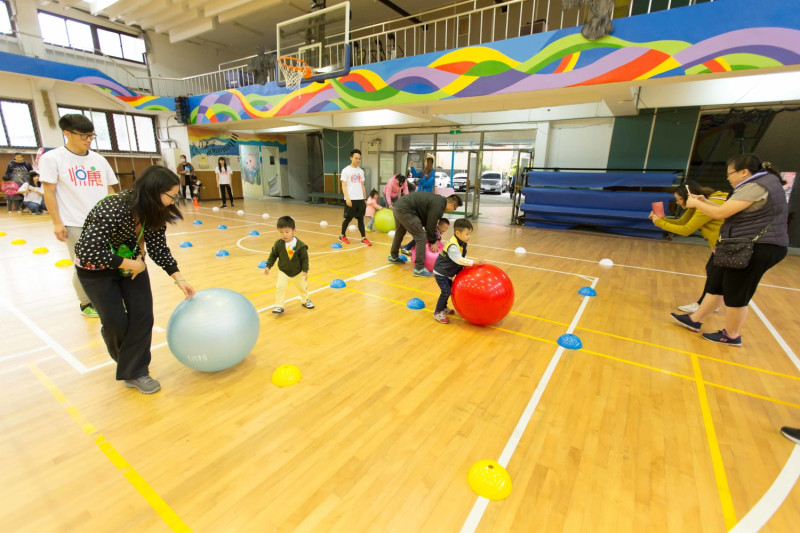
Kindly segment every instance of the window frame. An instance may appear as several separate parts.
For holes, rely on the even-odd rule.
[[[146,44],[141,35],[126,32],[89,22],[65,16],[40,9],[37,12],[37,23],[39,14],[43,14],[62,19],[66,22],[71,21],[89,26],[91,32],[93,44],[93,50],[89,51],[85,49],[51,43],[43,40],[44,43],[50,46],[55,46],[89,54],[97,55],[114,59],[128,62],[139,65],[147,65],[147,49]],[[136,60],[104,53],[100,48],[98,30],[101,30],[119,35],[121,53],[124,57],[124,48],[122,45],[122,35],[127,36],[141,41],[145,44],[141,62]],[[0,0],[4,2],[7,0]]]
[[[4,146],[0,146],[0,148],[29,149],[38,149],[42,144],[40,132],[33,101],[29,100],[10,98],[0,98],[0,102],[21,103],[27,105],[29,110],[33,130],[35,139],[35,146],[21,146],[11,144],[11,138],[8,133],[8,129],[5,118],[2,114],[2,107],[0,107],[0,119],[8,144]]]
[[[8,0],[0,0],[0,1],[4,6],[9,20],[10,32],[8,33],[0,32],[0,35],[4,35],[12,37],[16,37],[17,30],[16,30],[14,21],[12,17],[12,13],[10,4]]]
[[[62,109],[73,110],[79,111],[83,113],[87,111],[93,113],[102,113],[105,118],[111,144],[111,150],[91,148],[98,153],[113,154],[122,154],[129,155],[134,154],[151,155],[161,155],[159,140],[157,133],[156,116],[139,113],[129,113],[125,111],[117,110],[99,109],[62,103],[57,105],[57,112],[60,119]],[[113,120],[114,115],[121,115],[127,117],[143,117],[149,119],[152,125],[153,137],[155,141],[155,151],[151,152],[139,150],[138,134],[136,130],[135,120],[132,120],[134,127],[133,135],[129,137],[129,141],[136,141],[137,150],[123,150],[119,148],[117,134],[117,130]]]

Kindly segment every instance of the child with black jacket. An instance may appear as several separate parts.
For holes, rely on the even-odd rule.
[[[265,275],[269,275],[270,270],[277,260],[278,264],[278,276],[276,286],[276,302],[272,312],[278,314],[284,313],[285,290],[290,279],[300,292],[302,306],[308,309],[314,309],[314,305],[309,298],[307,287],[307,274],[309,267],[308,249],[307,245],[295,237],[295,222],[290,216],[283,216],[278,219],[277,226],[280,237],[275,243],[270,253],[265,270]]]

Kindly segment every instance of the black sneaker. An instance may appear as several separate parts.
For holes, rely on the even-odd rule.
[[[695,322],[691,320],[689,314],[682,314],[670,313],[671,317],[675,320],[681,325],[694,332],[700,332],[702,324],[701,322]]]
[[[124,380],[124,384],[126,387],[138,389],[142,394],[152,394],[160,390],[160,383],[149,376],[143,376],[139,378],[128,380]]]
[[[781,430],[782,435],[788,439],[796,444],[800,444],[800,429],[789,427],[782,427]]]
[[[726,330],[722,329],[714,333],[708,333],[702,334],[703,338],[710,341],[735,347],[741,347],[742,343],[741,336],[736,338],[732,338],[727,334]]]
[[[392,257],[391,254],[388,258],[388,262],[390,263],[397,264],[405,264],[405,262],[398,257]]]

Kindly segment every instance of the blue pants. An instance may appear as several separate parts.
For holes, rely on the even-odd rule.
[[[447,307],[447,303],[451,295],[452,280],[447,277],[436,274],[433,276],[441,290],[434,312],[438,313],[442,311]]]
[[[28,201],[25,202],[25,204],[30,211],[31,213],[36,214],[41,213],[45,206],[44,201],[40,202],[40,203]]]

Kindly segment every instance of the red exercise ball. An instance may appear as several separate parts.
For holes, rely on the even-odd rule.
[[[470,323],[477,325],[486,325],[493,324],[503,319],[509,313],[514,301],[514,290],[512,282],[502,269],[490,264],[465,268],[454,278],[451,295],[453,304],[457,313]]]

